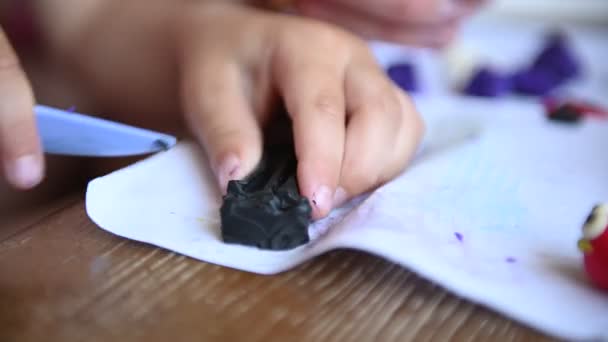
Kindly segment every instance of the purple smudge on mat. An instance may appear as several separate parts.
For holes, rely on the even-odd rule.
[[[516,261],[517,260],[513,257],[508,257],[504,260],[508,263],[515,263]]]
[[[454,234],[457,239],[461,242],[463,242],[463,235],[461,233],[457,232],[454,233]]]

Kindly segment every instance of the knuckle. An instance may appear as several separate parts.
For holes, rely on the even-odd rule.
[[[342,45],[344,41],[344,38],[340,31],[333,27],[325,23],[318,22],[310,25],[311,33],[315,34],[317,43],[326,46],[330,46],[335,47],[337,43],[338,45]]]
[[[372,188],[378,184],[380,180],[380,175],[376,172],[374,172],[354,162],[350,163],[347,162],[343,167],[344,173],[342,177],[344,185],[348,192],[355,195],[368,190]]]
[[[321,46],[331,50],[328,51],[347,51],[352,50],[351,41],[350,39],[347,39],[346,35],[334,29],[325,29],[320,36]]]
[[[414,133],[415,140],[420,140],[424,134],[426,130],[426,126],[424,121],[417,109],[408,96],[401,92],[400,91],[397,95],[401,104],[401,108],[400,112],[403,119],[402,124],[410,126],[408,131]]]
[[[383,91],[385,92],[380,92],[375,96],[373,101],[367,101],[361,105],[362,106],[355,111],[365,115],[372,115],[385,120],[395,127],[400,127],[403,119],[403,112],[398,98],[389,91]]]
[[[324,118],[324,119],[334,121],[340,121],[344,115],[344,111],[341,105],[339,104],[340,102],[336,96],[328,94],[322,94],[317,96],[313,104],[313,109],[316,113]]]
[[[401,122],[403,118],[402,115],[402,109],[399,101],[397,97],[393,95],[385,95],[379,99],[379,106],[381,113],[393,122],[398,126]]]

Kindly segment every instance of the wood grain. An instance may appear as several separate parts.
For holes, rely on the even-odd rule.
[[[286,341],[290,340],[317,341],[497,341],[551,340],[545,336],[454,296],[394,264],[370,255],[352,251],[340,251],[326,254],[289,272],[274,276],[254,275],[201,262],[147,245],[118,238],[99,229],[86,217],[82,200],[65,203],[66,207],[17,232],[0,243],[0,341]]]

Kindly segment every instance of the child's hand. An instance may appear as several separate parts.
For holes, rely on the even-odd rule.
[[[264,12],[227,1],[147,1],[144,9],[139,1],[115,1],[91,23],[91,29],[76,44],[78,69],[92,87],[90,91],[107,104],[114,103],[111,111],[131,114],[116,119],[155,128],[168,127],[181,120],[173,114],[180,107],[191,130],[204,147],[220,185],[225,190],[228,180],[244,178],[258,165],[262,151],[262,128],[269,122],[273,107],[283,100],[293,122],[300,191],[313,202],[313,217],[324,217],[334,205],[386,182],[401,172],[414,152],[422,131],[422,123],[411,102],[385,75],[362,40],[335,27],[311,20]]]
[[[300,190],[312,201],[315,217],[322,217],[339,201],[371,189],[396,176],[403,168],[414,151],[422,130],[420,119],[408,98],[395,87],[378,66],[366,45],[354,36],[322,23],[279,15],[263,14],[252,10],[221,7],[211,10],[200,7],[186,13],[179,30],[184,109],[191,127],[206,149],[222,187],[231,179],[242,178],[252,171],[260,159],[262,144],[261,126],[269,119],[270,108],[278,98],[283,99],[293,123]]]
[[[442,47],[451,41],[458,29],[460,22],[477,9],[484,0],[377,0],[373,1],[365,0],[294,0],[299,10],[304,14],[341,25],[369,39],[378,39],[408,44],[432,47]]]
[[[4,33],[0,27],[0,160],[3,167],[3,173],[11,184],[19,188],[25,189],[33,187],[41,181],[43,173],[43,160],[40,143],[37,137],[33,110],[34,100],[32,90],[24,72],[21,68],[19,61]]]

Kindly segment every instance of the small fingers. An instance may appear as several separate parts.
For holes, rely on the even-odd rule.
[[[415,155],[419,148],[421,142],[426,130],[424,122],[414,103],[407,94],[397,87],[394,87],[397,99],[400,103],[401,113],[403,118],[402,125],[397,138],[396,148],[392,150],[393,156],[393,160],[397,162],[392,169],[390,168],[387,169],[387,177],[383,177],[385,181],[389,180],[395,177],[404,170]]]
[[[0,28],[0,145],[1,159],[5,176],[12,185],[21,189],[29,189],[40,183],[44,174],[44,160],[41,146],[38,135],[33,111],[34,105],[33,93],[25,74],[21,69],[18,59],[5,35]]]
[[[346,63],[338,57],[327,58],[317,50],[309,51],[292,48],[288,42],[278,57],[278,62],[275,69],[279,90],[284,100],[286,108],[292,120],[295,146],[298,163],[298,179],[302,195],[310,199],[313,210],[313,218],[317,219],[326,216],[333,207],[334,192],[338,184],[344,150],[345,130],[344,70]]]
[[[243,89],[243,80],[238,67],[225,58],[218,58],[208,57],[204,59],[193,59],[192,63],[188,63],[183,76],[182,94],[187,120],[192,131],[204,147],[216,176],[221,191],[225,192],[229,181],[243,178],[253,171],[261,159],[262,149],[262,133],[252,109]]]
[[[349,69],[347,76],[347,110],[350,116],[346,137],[346,145],[339,190],[336,196],[336,205],[349,198],[369,191],[395,177],[404,170],[407,163],[414,153],[423,131],[422,123],[411,101],[399,90],[391,84],[377,68],[371,66],[367,68],[360,67]]]

